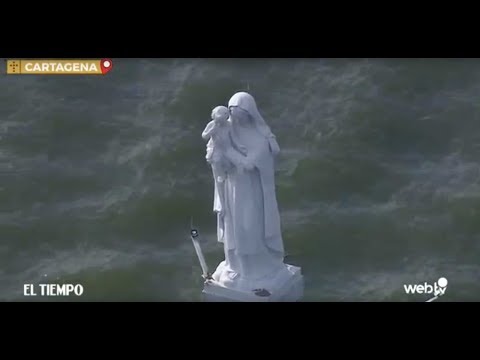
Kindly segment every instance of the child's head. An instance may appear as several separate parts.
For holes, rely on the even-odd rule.
[[[212,111],[211,116],[212,120],[221,121],[219,122],[224,122],[228,119],[229,115],[229,112],[227,107],[223,106],[216,106]]]

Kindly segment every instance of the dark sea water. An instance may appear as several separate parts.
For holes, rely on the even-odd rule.
[[[81,300],[132,301],[201,301],[202,273],[188,234],[191,216],[207,241],[203,248],[212,269],[223,259],[223,249],[215,240],[215,217],[212,211],[213,188],[210,169],[204,161],[205,143],[200,137],[214,106],[226,104],[235,91],[249,90],[279,141],[282,150],[277,169],[277,191],[288,262],[302,267],[305,278],[305,301],[426,301],[427,295],[406,295],[402,285],[437,281],[441,276],[449,279],[446,294],[437,301],[480,301],[480,60],[474,59],[251,59],[115,59],[113,69],[107,76],[0,76],[0,300],[23,300],[24,283],[79,283],[85,287]],[[59,297],[36,300],[59,301]]]

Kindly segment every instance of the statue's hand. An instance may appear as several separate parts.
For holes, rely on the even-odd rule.
[[[240,152],[245,156],[246,156],[248,152],[247,151],[247,147],[243,145],[239,145],[238,147]]]
[[[243,173],[245,170],[244,166],[242,165],[244,164],[239,164],[236,168],[236,172],[239,173]]]
[[[243,162],[243,168],[248,171],[253,170],[255,166],[253,162],[249,159],[247,157]]]

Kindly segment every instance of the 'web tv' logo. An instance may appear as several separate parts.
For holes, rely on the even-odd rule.
[[[445,294],[448,283],[448,281],[445,277],[441,277],[433,285],[426,282],[423,284],[405,284],[404,287],[406,294],[433,294],[434,297],[427,301],[432,301]]]

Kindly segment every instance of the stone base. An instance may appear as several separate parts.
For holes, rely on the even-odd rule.
[[[205,283],[203,291],[203,295],[204,301],[211,302],[228,302],[232,301],[247,302],[294,302],[302,299],[304,290],[304,281],[301,272],[301,268],[290,265],[285,265],[291,274],[291,276],[281,282],[274,283],[267,291],[260,291],[256,293],[253,288],[251,292],[248,292],[227,288],[214,280],[210,280]]]

